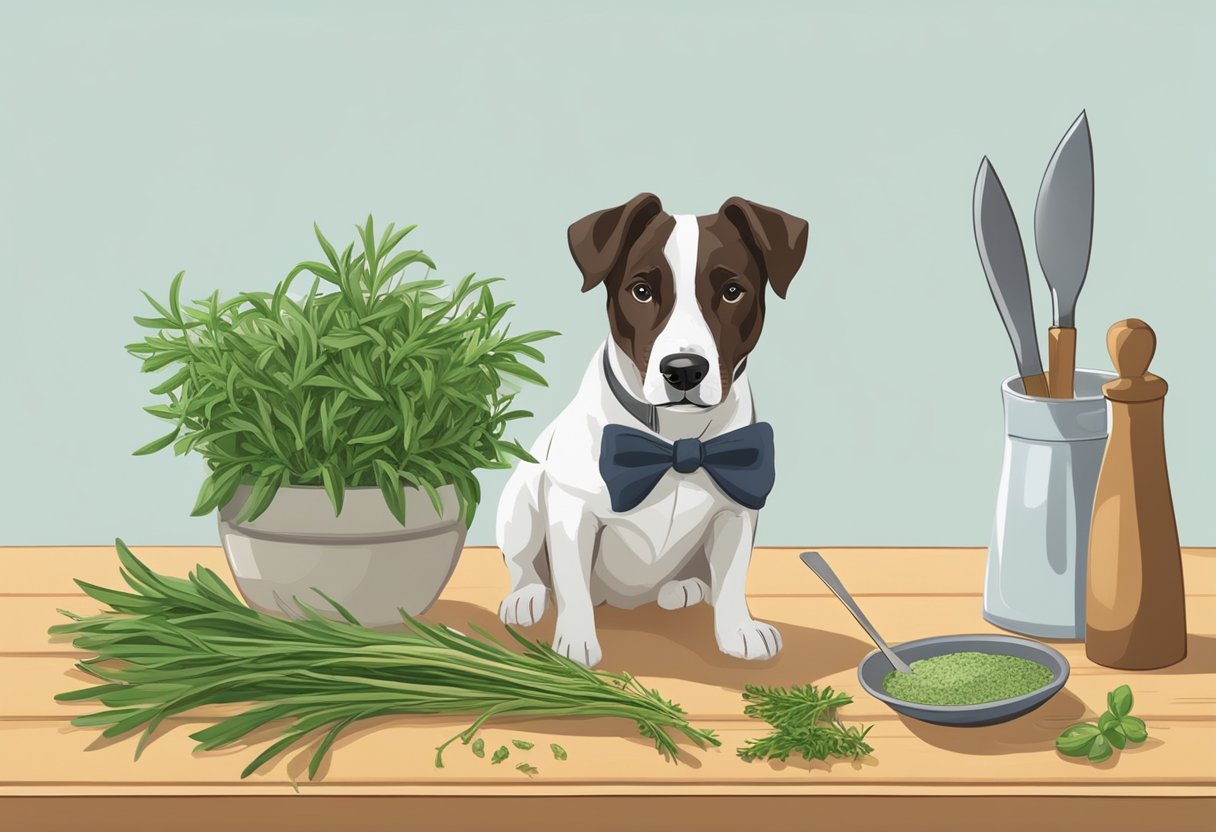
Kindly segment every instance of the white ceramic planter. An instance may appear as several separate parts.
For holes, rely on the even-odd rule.
[[[252,522],[232,523],[250,494],[249,486],[242,485],[228,504],[219,511],[218,522],[223,547],[241,593],[251,607],[284,618],[284,605],[294,610],[293,596],[335,620],[341,617],[313,590],[314,586],[344,606],[362,623],[371,627],[394,627],[403,624],[398,607],[415,616],[433,605],[454,570],[468,529],[459,519],[455,490],[450,485],[439,489],[444,511],[439,516],[429,498],[417,489],[405,488],[407,525],[402,526],[390,512],[378,487],[347,488],[341,515],[336,517],[325,490],[320,487],[281,487],[267,510]]]

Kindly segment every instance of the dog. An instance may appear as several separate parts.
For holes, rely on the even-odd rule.
[[[804,219],[734,196],[713,215],[668,215],[655,195],[643,192],[625,204],[590,214],[568,227],[569,250],[583,278],[582,292],[605,286],[610,335],[595,354],[572,401],[540,435],[530,450],[536,463],[520,462],[503,491],[496,516],[496,537],[509,572],[510,590],[498,610],[503,623],[530,627],[544,616],[552,593],[557,615],[553,644],[555,651],[590,668],[602,659],[593,610],[602,603],[630,609],[651,602],[672,610],[706,602],[713,606],[716,643],[723,653],[748,660],[775,657],[783,645],[777,628],[751,618],[744,588],[759,512],[772,480],[771,430],[757,422],[745,365],[762,332],[767,287],[783,299],[805,256],[809,226]]]

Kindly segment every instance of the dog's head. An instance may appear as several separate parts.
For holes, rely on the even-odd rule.
[[[612,337],[636,369],[644,399],[654,405],[686,409],[712,407],[725,400],[737,368],[758,342],[763,323],[766,285],[783,298],[807,251],[807,221],[739,197],[728,199],[714,215],[667,215],[657,197],[644,192],[625,204],[593,213],[571,225],[568,232],[570,251],[583,276],[583,292],[604,283]]]

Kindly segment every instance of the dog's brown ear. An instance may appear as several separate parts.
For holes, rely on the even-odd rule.
[[[649,193],[641,193],[625,204],[593,213],[573,223],[568,230],[568,243],[573,258],[584,277],[582,291],[586,292],[608,279],[614,271],[624,266],[624,256],[648,224],[662,212],[662,206],[658,197]]]
[[[736,226],[744,240],[760,263],[764,275],[779,297],[785,298],[790,284],[802,263],[806,252],[809,229],[808,221],[740,197],[732,197],[721,206],[720,213]]]

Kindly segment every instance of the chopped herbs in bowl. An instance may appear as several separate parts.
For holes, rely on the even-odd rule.
[[[884,691],[897,698],[911,703],[937,705],[975,705],[1023,696],[1045,687],[1052,681],[1053,672],[1041,663],[1016,656],[962,650],[911,662],[912,673],[890,672],[883,681]]]
[[[898,673],[878,650],[866,655],[858,669],[859,680],[865,690],[900,714],[931,723],[962,726],[983,726],[1011,720],[1039,707],[1061,689],[1069,676],[1069,663],[1057,650],[1032,640],[1004,635],[958,635],[928,638],[904,643],[893,649],[913,669],[911,674]]]

